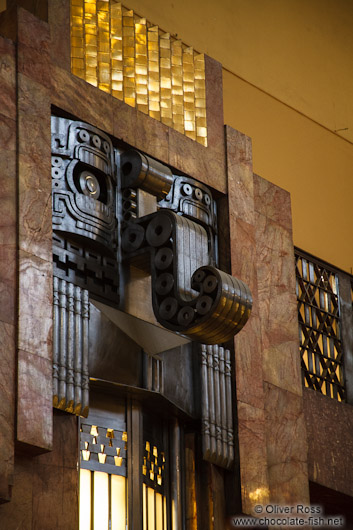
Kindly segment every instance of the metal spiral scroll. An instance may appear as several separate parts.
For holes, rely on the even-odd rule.
[[[151,254],[152,298],[155,316],[163,326],[174,331],[180,332],[196,341],[208,344],[219,344],[227,341],[240,331],[249,318],[252,305],[252,299],[250,291],[246,284],[209,264],[208,236],[206,230],[198,224],[169,210],[164,210],[130,222],[122,233],[122,246],[126,259],[132,260],[136,266],[145,267],[147,262],[141,258],[149,250]]]

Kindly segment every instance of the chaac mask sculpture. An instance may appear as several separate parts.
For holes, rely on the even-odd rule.
[[[108,304],[119,306],[118,225],[116,215],[116,172],[115,155],[110,137],[89,124],[52,116],[52,127],[53,257],[54,286],[53,311],[54,321],[53,344],[53,405],[60,409],[86,417],[89,409],[89,345],[90,295]]]
[[[88,124],[52,116],[52,178],[53,200],[53,228],[54,236],[53,247],[55,275],[85,288],[98,299],[115,305],[119,304],[119,278],[117,257],[118,241],[118,227],[116,215],[116,172],[115,155],[111,139],[101,131]]]
[[[152,283],[152,304],[156,318],[165,328],[178,332],[208,347],[202,346],[202,366],[207,367],[202,382],[203,393],[202,410],[204,453],[209,460],[229,466],[233,459],[232,452],[231,387],[224,382],[230,378],[230,360],[219,361],[218,345],[229,340],[244,326],[250,315],[252,301],[249,289],[243,282],[217,268],[217,209],[211,191],[204,185],[189,177],[173,174],[170,168],[135,150],[121,152],[114,148],[110,138],[101,131],[88,124],[59,117],[52,117],[53,246],[54,280],[53,389],[55,407],[83,416],[88,414],[89,401],[88,342],[91,298],[119,308],[124,285],[120,272],[122,255],[123,264],[132,264],[150,273]],[[212,398],[212,388],[224,388],[228,413],[223,420],[217,412],[217,400]],[[226,449],[215,451],[221,441]]]
[[[125,258],[140,267],[151,270],[153,307],[156,318],[164,327],[183,334],[196,341],[207,344],[216,344],[226,342],[242,329],[249,317],[252,305],[252,298],[248,287],[241,281],[215,267],[217,238],[216,206],[209,189],[193,179],[182,176],[173,176],[169,168],[136,151],[128,151],[121,156],[122,189],[130,189],[131,196],[138,187],[158,198],[158,211],[149,215],[132,219],[124,224],[122,236],[122,248]],[[145,253],[150,253],[150,262],[142,260]]]

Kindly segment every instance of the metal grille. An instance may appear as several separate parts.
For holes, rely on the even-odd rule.
[[[84,469],[90,469],[94,471],[102,471],[111,474],[116,474],[126,476],[127,440],[127,432],[119,429],[115,429],[104,426],[94,425],[88,422],[82,421],[80,432],[80,467]]]
[[[142,468],[143,478],[144,482],[155,489],[159,489],[158,486],[164,486],[165,474],[165,453],[159,449],[156,445],[151,445],[150,441],[145,441],[144,444],[143,464]]]
[[[345,391],[343,365],[343,360],[339,303],[338,278],[334,270],[306,255],[296,251],[296,285],[298,305],[299,335],[302,371],[304,385],[340,401],[345,401]]]

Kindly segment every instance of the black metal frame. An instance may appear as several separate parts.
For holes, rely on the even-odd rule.
[[[296,284],[298,307],[299,336],[303,381],[304,385],[321,393],[338,400],[352,402],[353,394],[353,346],[352,325],[353,321],[352,300],[352,290],[353,280],[350,275],[296,248],[295,252]]]

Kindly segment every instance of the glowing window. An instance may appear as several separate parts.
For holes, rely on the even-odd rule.
[[[338,282],[338,278],[334,270],[298,250],[296,250],[296,283],[298,306],[299,334],[302,370],[304,385],[339,401],[345,401],[345,391],[343,353],[341,335],[341,324]]]
[[[113,428],[107,424],[102,425],[102,420],[94,418],[94,424],[89,416],[87,420],[82,420],[80,430],[80,507],[79,530],[126,530],[127,524],[127,467],[126,463],[127,455],[127,433],[124,428]]]

